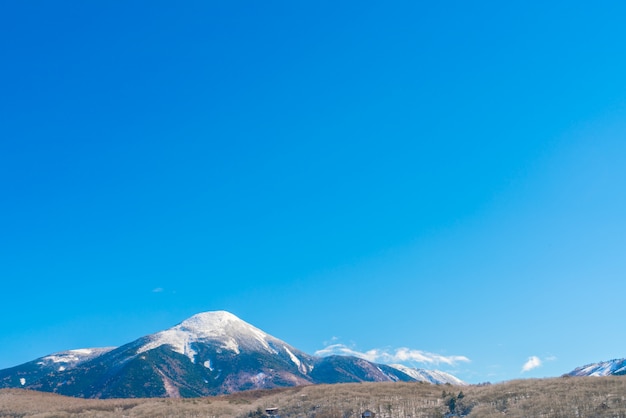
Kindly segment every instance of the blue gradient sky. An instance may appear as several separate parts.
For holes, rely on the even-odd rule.
[[[1,282],[0,369],[68,348],[118,345],[173,325],[200,311],[224,309],[309,353],[325,350],[382,353],[392,359],[400,348],[455,362],[407,361],[409,365],[446,370],[470,382],[560,375],[582,364],[626,356],[623,327],[626,259],[626,34],[624,2],[427,2],[184,2],[21,2],[0,5],[0,272]],[[522,373],[522,366],[534,355],[540,365]]]

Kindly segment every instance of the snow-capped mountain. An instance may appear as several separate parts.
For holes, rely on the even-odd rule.
[[[306,354],[302,353],[259,329],[243,321],[231,313],[222,311],[198,314],[167,330],[159,332],[147,337],[145,344],[138,349],[138,354],[145,352],[164,345],[168,345],[173,350],[188,357],[195,364],[199,353],[196,347],[203,344],[214,345],[220,349],[237,354],[244,352],[256,352],[288,357],[297,367],[300,372],[305,374],[312,369],[312,361]],[[200,359],[204,366],[211,369],[212,359],[207,357]],[[298,357],[295,353],[299,353]]]
[[[614,359],[614,360],[598,362],[579,367],[568,373],[565,375],[572,376],[598,376],[621,375],[626,375],[626,359]]]
[[[282,387],[322,383],[377,381],[427,381],[433,383],[464,383],[454,377],[442,372],[421,370],[376,364],[360,358],[345,356],[315,357],[303,352],[224,311],[198,314],[169,329],[146,336],[117,348],[84,349],[67,351],[46,356],[12,368],[0,370],[0,387],[19,387],[87,398],[138,397],[191,397],[221,394],[250,389]]]
[[[429,370],[412,368],[399,364],[391,364],[390,366],[408,375],[417,381],[426,382],[436,384],[443,384],[448,383],[454,385],[467,385],[467,383],[448,373],[436,370]]]

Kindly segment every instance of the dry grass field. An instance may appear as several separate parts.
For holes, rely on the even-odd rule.
[[[294,417],[321,418],[358,418],[365,409],[374,410],[377,418],[432,417],[460,416],[479,417],[626,417],[626,377],[591,377],[587,378],[564,378],[520,380],[491,385],[461,387],[446,385],[438,386],[422,383],[374,383],[321,385],[265,391],[252,391],[226,396],[189,399],[128,399],[94,400],[69,398],[51,394],[20,390],[0,390],[0,417],[27,417],[50,418],[73,417],[206,417],[228,417],[239,418],[263,416],[261,411],[269,407],[277,407],[282,418]]]

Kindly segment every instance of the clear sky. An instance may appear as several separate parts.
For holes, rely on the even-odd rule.
[[[624,331],[626,279],[626,3],[619,1],[370,2],[360,1],[227,1],[147,2],[125,1],[2,2],[0,12],[0,369],[64,349],[119,345],[172,326],[197,312],[224,309],[307,352],[354,352],[379,360],[448,371],[471,383],[559,375],[586,363],[626,356]]]

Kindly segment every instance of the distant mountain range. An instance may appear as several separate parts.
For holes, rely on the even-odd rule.
[[[393,381],[420,381],[438,384],[465,385],[463,381],[445,372],[410,368],[405,366],[377,364],[357,357],[345,356],[315,357],[303,352],[224,311],[199,313],[169,329],[143,337],[120,347],[82,349],[65,351],[40,358],[27,363],[0,371],[0,388],[24,388],[86,398],[179,397],[193,397],[231,393],[246,390],[326,383]]]
[[[566,376],[598,376],[621,375],[626,375],[626,359],[614,359],[614,360],[598,362],[579,367],[566,374]]]

